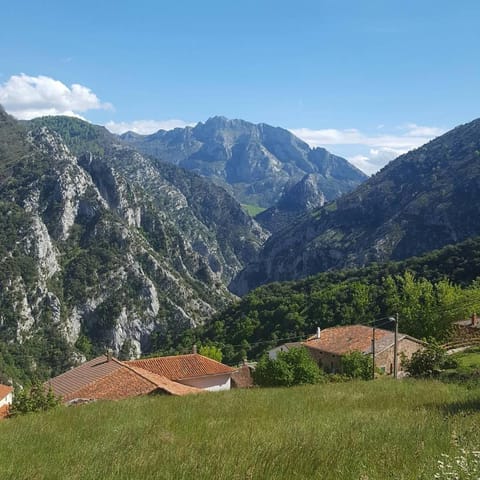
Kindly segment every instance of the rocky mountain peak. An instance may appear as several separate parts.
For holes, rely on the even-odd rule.
[[[193,171],[212,180],[232,193],[239,202],[267,207],[274,205],[279,201],[285,186],[290,181],[297,183],[307,174],[314,173],[321,174],[318,183],[327,200],[332,200],[349,191],[368,177],[354,167],[346,160],[320,149],[311,149],[307,144],[285,129],[264,124],[255,124],[239,119],[230,120],[224,117],[217,116],[191,127],[139,137],[124,135],[122,139],[141,151],[163,161],[169,162]]]
[[[298,183],[286,185],[285,190],[277,205],[278,208],[285,210],[290,210],[300,212],[310,210],[314,208],[323,206],[325,202],[325,195],[318,189],[319,178],[319,174],[306,174]]]

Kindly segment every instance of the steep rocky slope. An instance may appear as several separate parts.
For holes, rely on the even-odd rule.
[[[322,148],[311,149],[307,144],[285,129],[272,127],[266,124],[255,124],[240,120],[229,120],[223,117],[212,117],[204,123],[198,123],[195,127],[178,128],[171,131],[159,131],[155,134],[144,136],[129,132],[120,136],[124,141],[129,143],[140,151],[160,159],[196,172],[211,179],[231,191],[240,202],[267,207],[273,206],[280,199],[285,184],[290,181],[299,182],[305,174],[316,173],[317,188],[325,195],[327,200],[332,200],[342,194],[350,191],[368,177],[344,159],[334,155]]]
[[[330,269],[364,265],[370,262],[402,259],[438,248],[480,234],[480,120],[476,120],[453,130],[421,147],[398,158],[352,192],[325,206],[300,217],[295,223],[271,237],[265,245],[259,260],[246,267],[232,283],[231,287],[236,293],[242,294],[261,284],[279,280],[295,279]]]
[[[276,205],[258,214],[255,218],[257,222],[271,233],[275,233],[288,226],[297,220],[298,216],[315,208],[323,206],[325,202],[325,197],[322,192],[318,190],[318,174],[306,174],[299,182],[295,183],[290,182],[286,184],[284,191],[280,199]]]
[[[2,348],[12,342],[31,345],[29,352],[34,363],[47,364],[53,348],[62,352],[62,365],[56,364],[59,370],[71,361],[73,349],[67,353],[67,348],[76,345],[80,352],[109,346],[126,354],[148,348],[150,334],[155,331],[159,337],[198,324],[232,298],[225,285],[256,253],[265,236],[260,227],[245,214],[238,203],[222,189],[193,174],[169,165],[162,165],[121,144],[105,130],[77,119],[58,117],[40,119],[21,125],[0,109],[0,283],[0,368],[2,364]]]

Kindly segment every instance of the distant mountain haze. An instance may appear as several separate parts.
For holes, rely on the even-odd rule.
[[[120,136],[123,140],[144,153],[159,159],[182,167],[209,178],[228,189],[240,203],[252,204],[268,208],[276,204],[282,195],[285,185],[290,181],[298,182],[307,174],[316,174],[317,189],[325,196],[327,201],[332,200],[354,188],[368,177],[342,157],[335,156],[322,148],[311,149],[306,143],[285,129],[264,124],[255,124],[242,120],[231,120],[218,116],[192,127],[179,128],[168,131],[159,131],[151,135],[140,135],[132,132],[128,132]]]

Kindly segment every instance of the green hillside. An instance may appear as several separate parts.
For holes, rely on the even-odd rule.
[[[381,264],[373,264],[367,267],[326,272],[297,281],[271,283],[255,289],[219,313],[207,325],[171,338],[170,344],[157,344],[158,351],[169,353],[189,351],[194,343],[200,344],[211,343],[222,349],[224,361],[236,363],[244,358],[257,359],[267,350],[285,341],[294,341],[305,338],[316,330],[317,325],[323,328],[335,326],[369,322],[400,313],[400,331],[421,338],[435,338],[441,341],[448,337],[451,322],[470,316],[473,311],[480,311],[480,283],[477,279],[480,275],[480,238],[477,237],[424,255],[399,262],[388,262]]]
[[[185,397],[148,397],[116,402],[101,402],[79,407],[60,408],[54,411],[0,422],[1,480],[142,479],[306,479],[339,480],[432,479],[438,470],[437,460],[445,461],[444,453],[454,458],[463,449],[476,451],[480,441],[480,396],[478,391],[436,382],[380,380],[376,382],[357,382],[282,389],[252,389]]]

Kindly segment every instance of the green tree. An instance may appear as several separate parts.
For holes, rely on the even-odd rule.
[[[276,359],[271,359],[265,355],[258,363],[253,375],[255,383],[261,386],[271,387],[276,386],[287,386],[317,383],[321,378],[321,371],[306,349],[302,347],[300,348],[293,348],[286,352],[280,352]]]
[[[40,382],[34,382],[30,388],[20,390],[16,389],[13,402],[10,411],[10,416],[22,415],[27,413],[45,411],[55,408],[61,403],[61,399],[54,394],[51,388],[46,389],[44,385]]]
[[[199,351],[200,355],[210,358],[219,362],[221,362],[223,358],[223,355],[221,350],[215,346],[213,345],[207,345],[200,347]]]
[[[342,373],[347,376],[351,378],[366,380],[372,379],[373,361],[371,355],[366,355],[361,352],[357,351],[352,351],[342,356]]]

